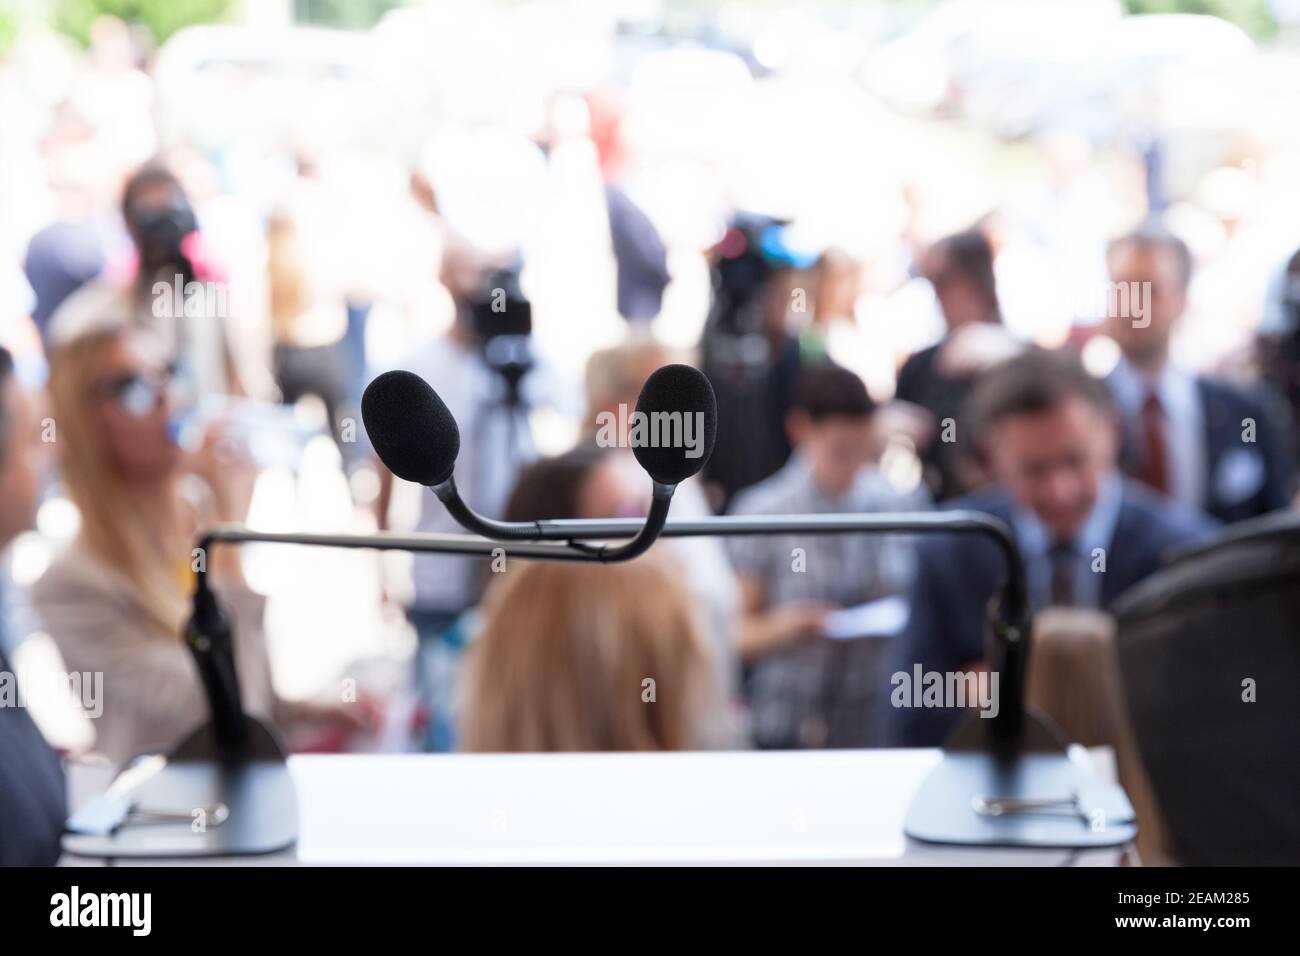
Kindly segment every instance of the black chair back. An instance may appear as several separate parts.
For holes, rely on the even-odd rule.
[[[1142,757],[1161,807],[1175,858],[1188,865],[1267,865],[1300,863],[1300,515],[1287,512],[1232,526],[1208,543],[1174,558],[1167,567],[1125,593],[1116,604],[1117,646],[1124,689]]]

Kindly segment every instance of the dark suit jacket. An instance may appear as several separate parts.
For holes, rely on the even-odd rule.
[[[1003,574],[1003,562],[997,546],[986,538],[970,535],[943,535],[918,538],[916,571],[910,595],[910,618],[904,633],[898,638],[891,673],[901,671],[911,674],[917,662],[926,671],[950,672],[985,657],[986,608]],[[1125,482],[1113,537],[1109,547],[1100,595],[1102,607],[1108,607],[1123,591],[1155,571],[1168,550],[1206,536],[1214,530],[1214,521],[1159,497],[1133,482]],[[938,746],[959,715],[955,709],[891,707],[885,722],[893,728],[893,741],[904,746]],[[947,507],[981,511],[1011,524],[1012,504],[1007,491],[994,487],[951,502]]]
[[[898,374],[895,397],[926,409],[933,415],[941,430],[945,418],[960,423],[967,396],[974,381],[970,377],[946,378],[937,371],[941,343],[914,353],[905,361]],[[922,451],[922,457],[927,485],[936,501],[944,501],[962,492],[961,474],[964,458],[969,456],[970,442],[934,440]]]
[[[772,475],[788,461],[792,448],[784,425],[793,402],[793,391],[803,366],[798,338],[790,335],[783,336],[766,367],[739,374],[735,358],[719,358],[719,347],[708,338],[720,339],[719,332],[706,334],[702,369],[714,388],[717,406],[717,440],[704,470],[706,479],[722,488],[724,495],[720,510],[726,511],[734,494]]]
[[[47,744],[24,707],[4,705],[10,702],[4,699],[0,704],[0,866],[33,865],[53,865],[60,854],[60,840],[66,815],[66,801],[63,776],[59,759]],[[4,656],[0,652],[0,674],[5,675],[6,690],[12,689],[12,673]]]
[[[1267,392],[1252,393],[1229,384],[1198,377],[1197,386],[1202,406],[1206,472],[1202,480],[1206,496],[1200,507],[1221,522],[1232,523],[1288,507],[1294,492],[1294,455],[1289,437],[1289,414],[1275,397]],[[1127,474],[1137,477],[1141,472],[1140,450],[1132,445],[1130,428],[1126,427],[1120,465]],[[1254,443],[1242,441],[1243,423],[1248,418],[1256,423]]]

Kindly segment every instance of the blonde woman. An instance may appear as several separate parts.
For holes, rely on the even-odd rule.
[[[33,587],[33,602],[71,672],[103,673],[102,713],[93,719],[98,750],[120,765],[139,753],[170,748],[206,717],[207,710],[194,664],[180,637],[192,584],[192,550],[197,529],[213,522],[243,520],[251,490],[251,473],[228,441],[214,433],[198,454],[185,456],[169,438],[168,422],[175,410],[168,351],[152,333],[136,328],[102,326],[56,347],[51,353],[49,388],[57,454],[66,491],[80,512],[80,533]],[[242,585],[233,550],[215,551],[208,566],[219,593],[234,615],[237,663],[246,710],[281,720],[300,716],[340,716],[342,708],[280,707],[273,692],[261,626],[262,600]]]
[[[722,538],[693,537],[666,540],[662,545],[673,553],[683,579],[704,613],[704,626],[711,639],[725,686],[731,694],[739,692],[740,670],[735,647],[740,616],[739,585]],[[627,412],[635,409],[641,387],[652,372],[664,365],[678,360],[668,349],[648,336],[633,335],[623,344],[594,352],[588,360],[585,379],[587,408],[585,423],[586,442],[596,444],[600,421],[625,423],[629,416],[620,413],[620,406]],[[714,516],[700,477],[683,481],[673,499],[673,517],[681,519],[701,519]],[[617,436],[617,465],[632,478],[648,506],[648,490],[642,469],[635,463],[625,430]]]
[[[601,565],[513,562],[487,592],[483,629],[471,647],[462,692],[461,744],[463,750],[484,752],[683,750],[719,744],[727,720],[710,649],[698,629],[694,610],[677,574],[653,554],[625,564]]]

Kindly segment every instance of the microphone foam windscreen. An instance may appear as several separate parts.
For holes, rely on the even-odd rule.
[[[364,390],[361,406],[363,422],[375,451],[388,469],[400,478],[425,486],[437,485],[451,476],[460,448],[459,430],[453,416],[431,386],[417,375],[408,371],[394,370],[379,375]]]
[[[636,407],[639,423],[634,423],[631,442],[636,459],[654,480],[663,484],[675,484],[701,471],[711,455],[716,437],[717,411],[713,388],[702,372],[688,365],[671,364],[659,368],[648,377],[640,393]]]

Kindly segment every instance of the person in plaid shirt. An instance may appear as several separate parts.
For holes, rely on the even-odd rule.
[[[747,670],[747,691],[756,743],[763,748],[878,746],[884,740],[881,726],[884,642],[865,634],[861,640],[835,640],[824,636],[823,623],[827,612],[905,591],[911,575],[912,545],[905,537],[860,535],[735,536],[727,541],[741,584],[743,614],[737,645]],[[777,474],[739,493],[730,512],[737,515],[878,512],[924,509],[931,503],[923,491],[900,492],[872,465],[874,405],[859,377],[845,369],[827,363],[806,369],[797,386],[788,427],[797,450]]]

